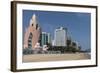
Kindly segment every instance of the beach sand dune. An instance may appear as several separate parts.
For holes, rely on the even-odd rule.
[[[68,54],[37,54],[27,55],[23,55],[23,62],[35,62],[48,61],[55,61],[68,60],[79,60],[90,59],[90,55],[86,53],[70,53]]]

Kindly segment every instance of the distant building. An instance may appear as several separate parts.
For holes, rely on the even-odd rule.
[[[55,41],[54,45],[57,46],[67,46],[67,40],[66,42],[67,38],[67,29],[62,27],[61,27],[57,29],[56,28],[54,35],[54,43]]]
[[[81,48],[81,47],[77,41],[73,41],[76,43],[75,49],[76,47],[76,50],[80,50]]]
[[[50,33],[46,33],[48,34],[48,43],[51,44],[52,42]]]
[[[36,17],[35,13],[30,20],[29,26],[27,28],[24,35],[24,49],[27,48],[34,49],[34,48],[37,42],[38,44],[40,37],[40,35],[41,31],[36,18]]]
[[[50,45],[55,46],[55,42],[56,41],[52,40],[52,44]]]
[[[41,46],[46,45],[47,45],[47,43],[51,44],[51,38],[50,33],[43,32],[41,33],[40,42]]]
[[[67,45],[68,47],[72,46],[72,40],[70,36],[67,36]]]
[[[73,41],[71,46],[77,50],[80,50],[81,48],[78,43],[77,41]]]

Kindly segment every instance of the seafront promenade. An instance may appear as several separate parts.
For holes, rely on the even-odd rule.
[[[55,61],[68,60],[81,60],[90,59],[91,58],[89,54],[87,53],[69,53],[65,54],[35,54],[27,55],[23,55],[23,62],[35,62],[48,61]]]

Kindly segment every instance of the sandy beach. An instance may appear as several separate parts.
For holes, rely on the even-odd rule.
[[[86,53],[69,53],[67,54],[37,54],[27,55],[23,55],[23,62],[35,62],[48,61],[55,61],[68,60],[77,60],[90,59],[90,55]]]

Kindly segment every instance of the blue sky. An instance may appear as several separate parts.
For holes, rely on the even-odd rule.
[[[91,30],[91,17],[90,13],[84,13],[80,12],[82,13],[76,12],[64,12],[48,11],[41,11],[27,10],[23,10],[23,31],[29,26],[29,22],[33,14],[36,14],[38,22],[39,22],[39,25],[42,29],[42,31],[47,32],[51,34],[52,38],[54,37],[54,30],[59,27],[62,26],[62,27],[66,27],[68,30],[67,29],[68,33],[68,34],[66,35],[71,36],[72,39],[76,41],[81,45],[83,49],[87,49],[91,48],[90,45],[91,40],[90,39],[91,35],[90,37],[91,33],[90,34]]]

